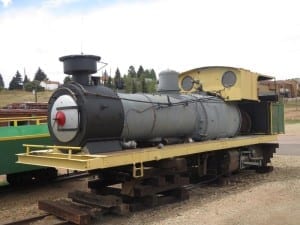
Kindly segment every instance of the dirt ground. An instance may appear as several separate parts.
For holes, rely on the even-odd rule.
[[[177,224],[226,225],[265,225],[269,224],[276,225],[299,225],[300,217],[300,157],[295,158],[290,156],[275,156],[273,162],[275,169],[273,173],[261,175],[249,172],[243,172],[229,185],[222,187],[213,187],[197,188],[192,190],[190,200],[185,202],[161,207],[136,214],[128,218],[107,219],[97,224],[104,224],[108,225],[117,224],[152,224],[168,224],[173,225]]]
[[[286,134],[279,137],[279,142],[283,144],[280,148],[279,154],[275,154],[272,163],[274,170],[272,173],[264,174],[259,174],[249,171],[244,171],[233,177],[231,183],[225,186],[220,186],[198,187],[190,191],[190,199],[184,202],[167,205],[132,214],[127,217],[108,216],[94,224],[110,225],[117,224],[129,225],[146,224],[170,224],[174,225],[178,224],[229,225],[265,225],[269,224],[276,225],[300,225],[300,156],[292,155],[297,149],[289,153],[289,147],[300,144],[300,124],[292,124],[286,126]],[[56,199],[66,197],[68,191],[77,189],[86,190],[86,178],[78,180],[52,184],[37,188],[28,188],[11,193],[0,193],[0,224],[6,221],[14,220],[41,213],[37,208],[37,201],[44,199]]]
[[[291,121],[296,120],[300,120],[300,106],[295,107],[290,108],[286,107],[285,110],[284,115],[286,120],[290,120]]]

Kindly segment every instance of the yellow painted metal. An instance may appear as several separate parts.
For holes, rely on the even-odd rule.
[[[59,146],[53,145],[55,146],[43,145],[37,145],[23,144],[23,147],[25,147],[27,156],[29,154],[30,154],[31,150],[32,152],[34,148],[39,149],[44,148],[42,149],[47,149],[51,148],[53,152],[60,152],[66,150],[68,151],[68,155],[70,155],[70,158],[73,153],[73,152],[77,152],[82,150],[81,147],[65,146]]]
[[[84,171],[99,169],[109,168],[126,165],[133,165],[150,161],[155,161],[170,158],[206,152],[240,147],[264,143],[270,143],[277,140],[277,135],[252,135],[250,136],[242,136],[231,138],[226,138],[217,140],[213,140],[201,142],[197,142],[182,144],[171,145],[160,148],[155,147],[138,149],[134,149],[115,152],[96,155],[85,155],[82,151],[77,154],[66,154],[59,152],[60,148],[59,146],[55,146],[55,148],[47,148],[51,146],[34,146],[41,149],[37,151],[28,150],[27,153],[22,154],[18,154],[18,163],[46,166]],[[66,149],[72,149],[72,147],[63,147]]]
[[[44,133],[42,134],[26,135],[16,136],[4,137],[0,137],[0,141],[18,140],[23,139],[28,139],[39,138],[48,137],[51,135],[48,133]]]
[[[273,79],[273,77],[268,76],[249,71],[241,68],[227,67],[216,66],[214,67],[205,67],[199,68],[184,72],[179,75],[179,86],[182,93],[188,93],[183,90],[181,85],[183,80],[186,76],[190,76],[195,81],[193,88],[189,92],[196,92],[201,85],[203,91],[213,93],[221,97],[226,101],[251,100],[258,101],[258,80],[264,80]],[[236,83],[231,87],[225,88],[222,83],[222,78],[223,74],[228,71],[233,71],[236,75]]]
[[[133,163],[133,177],[136,178],[143,177],[144,175],[144,166],[142,162],[140,163]]]
[[[35,116],[31,117],[10,117],[0,118],[0,123],[13,123],[13,126],[18,126],[19,122],[33,122],[37,125],[44,124],[47,122],[42,123],[41,121],[47,121],[47,116]]]

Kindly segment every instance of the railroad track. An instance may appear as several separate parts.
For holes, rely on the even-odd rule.
[[[53,183],[63,182],[69,180],[83,178],[90,176],[87,172],[71,172],[73,173],[69,173],[60,175],[54,180],[50,182],[46,182],[36,183],[30,185],[19,187],[9,185],[0,186],[0,195],[3,194],[12,192],[17,191],[24,191],[24,189],[29,188],[27,189],[37,188]]]
[[[71,225],[80,224],[80,222],[78,223],[73,223],[59,218],[55,216],[51,215],[51,213],[47,213],[40,215],[26,218],[16,221],[10,222],[0,223],[0,225],[35,225],[35,224],[39,225],[43,224],[52,225]],[[211,182],[201,182],[194,184],[185,185],[183,189],[189,190],[189,191],[193,189],[198,188],[201,186],[203,187],[208,185],[215,180],[211,180]],[[74,214],[77,211],[70,205],[70,202],[66,202],[65,200],[60,200],[54,203],[59,205],[62,204],[63,208],[67,210],[68,212],[72,212],[72,210]],[[47,201],[41,201],[43,202],[39,202],[39,207],[40,209],[40,205],[47,204],[51,203]],[[76,220],[81,220],[87,219],[77,215],[78,216]],[[94,209],[93,213],[97,213]],[[49,208],[49,205],[45,206]],[[82,224],[86,224],[84,221]],[[73,220],[74,218],[76,216],[73,216]],[[118,214],[120,213],[115,213]]]

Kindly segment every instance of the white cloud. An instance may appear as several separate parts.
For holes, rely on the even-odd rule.
[[[189,0],[184,1],[176,0],[158,0],[152,1],[127,3],[123,2],[104,8],[96,7],[90,10],[73,13],[57,14],[48,8],[20,10],[0,15],[0,30],[1,34],[0,45],[0,73],[4,75],[6,86],[17,70],[23,73],[24,67],[31,80],[39,65],[52,80],[63,81],[62,64],[57,60],[60,56],[70,54],[78,54],[82,51],[87,54],[96,54],[102,56],[103,60],[109,63],[107,70],[113,73],[118,65],[122,74],[126,73],[129,66],[133,64],[136,68],[141,64],[145,68],[154,68],[157,72],[167,68],[183,71],[197,67],[212,65],[224,65],[241,67],[281,78],[300,76],[299,58],[300,52],[300,34],[297,1],[288,0],[267,2],[255,0],[244,1],[230,0],[226,1],[218,0],[205,1]]]
[[[4,7],[8,7],[12,2],[12,0],[1,0],[2,3]]]
[[[80,0],[45,0],[43,3],[42,7],[47,8],[55,8],[68,4],[75,2],[77,2]]]

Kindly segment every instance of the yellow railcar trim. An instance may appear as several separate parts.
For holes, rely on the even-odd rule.
[[[115,152],[96,155],[73,154],[70,156],[69,154],[57,153],[57,151],[47,150],[34,151],[28,154],[18,154],[18,163],[31,164],[36,165],[70,169],[84,171],[108,168],[127,165],[131,165],[137,163],[153,161],[193,154],[239,147],[257,144],[273,142],[277,140],[277,135],[253,135],[251,136],[245,136],[200,142],[196,142],[184,144],[171,145],[160,148],[154,147],[148,148],[127,150]]]
[[[44,134],[27,135],[17,136],[4,137],[0,137],[0,141],[8,141],[13,140],[28,139],[39,138],[48,137],[51,135],[48,133],[46,133]]]

